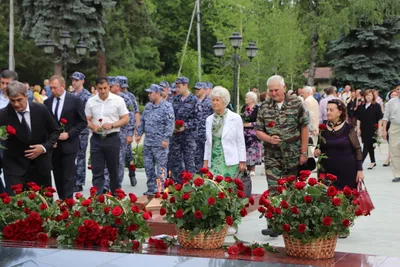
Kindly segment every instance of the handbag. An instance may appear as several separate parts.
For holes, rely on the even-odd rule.
[[[250,175],[248,171],[246,169],[246,171],[238,173],[237,178],[238,178],[243,182],[245,197],[250,197],[252,190],[252,183]]]
[[[365,216],[370,215],[370,212],[375,209],[371,199],[366,187],[364,181],[360,181],[362,182],[358,182],[357,190],[359,194],[358,200],[359,202],[359,207],[361,210],[363,215]]]

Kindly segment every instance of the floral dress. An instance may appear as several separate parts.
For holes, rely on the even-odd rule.
[[[226,118],[227,110],[220,116],[214,113],[214,117],[212,125],[212,143],[211,162],[211,166],[210,171],[215,175],[221,175],[225,177],[236,177],[238,173],[239,169],[239,165],[238,164],[230,166],[226,165],[222,143],[222,132],[224,127],[224,123]]]
[[[251,123],[250,127],[244,127],[244,133],[246,148],[246,165],[248,166],[261,165],[262,161],[262,146],[260,141],[257,137],[255,128],[257,117],[258,110],[258,106],[256,105],[251,108],[246,105],[242,107],[242,117],[244,123]]]

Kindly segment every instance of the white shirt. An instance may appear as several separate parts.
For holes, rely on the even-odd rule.
[[[390,99],[386,106],[384,114],[383,120],[388,121],[389,121],[393,124],[398,125],[400,126],[400,97],[392,97],[394,98]]]
[[[92,117],[92,123],[100,126],[105,123],[114,123],[120,120],[120,117],[129,114],[129,112],[124,101],[121,97],[114,94],[110,92],[107,99],[103,101],[98,94],[88,99],[85,109],[86,116]],[[108,130],[104,130],[104,134],[107,134],[120,131],[119,127]],[[98,121],[102,118],[102,122]]]
[[[64,93],[58,98],[60,98],[59,103],[58,111],[57,113],[59,114],[55,114],[55,111],[57,103],[58,102],[57,97],[54,97],[52,107],[52,113],[56,115],[58,120],[60,120],[63,107],[65,100],[66,95],[66,91],[64,89]]]

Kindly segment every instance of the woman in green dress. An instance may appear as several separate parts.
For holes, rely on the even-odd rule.
[[[214,114],[208,117],[206,121],[206,138],[204,160],[204,167],[209,168],[214,175],[221,175],[225,177],[237,177],[238,173],[246,170],[246,149],[243,128],[242,118],[237,114],[226,108],[226,107],[230,102],[230,95],[228,90],[217,85],[212,91],[210,95],[214,112]]]

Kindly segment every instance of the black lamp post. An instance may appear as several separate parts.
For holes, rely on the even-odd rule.
[[[70,53],[71,45],[71,39],[72,37],[68,31],[63,31],[59,36],[59,44],[55,44],[51,39],[46,40],[43,44],[37,46],[43,47],[45,54],[51,55],[50,60],[54,63],[63,63],[64,75],[65,79],[67,75],[67,63],[78,64],[86,53],[88,48],[82,40],[78,41],[78,42],[75,46],[75,52],[76,56],[72,56]],[[59,56],[54,55],[56,45],[58,47],[62,47],[61,51],[61,55]]]
[[[238,32],[234,32],[229,38],[231,44],[234,49],[234,53],[232,57],[232,62],[228,62],[233,64],[233,94],[234,98],[233,103],[233,107],[234,111],[237,111],[237,102],[238,92],[237,88],[238,72],[238,65],[245,65],[246,62],[242,61],[239,54],[237,50],[241,48],[242,42],[242,36]],[[222,64],[222,58],[224,55],[226,50],[226,46],[219,40],[213,47],[214,53],[216,57],[220,58]],[[256,55],[258,50],[254,42],[249,42],[249,44],[246,48],[246,53],[251,62]]]

